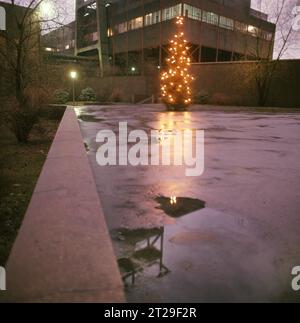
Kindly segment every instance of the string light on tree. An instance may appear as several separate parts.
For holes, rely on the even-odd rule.
[[[194,79],[189,70],[191,65],[191,61],[188,55],[188,49],[187,42],[184,38],[183,27],[183,17],[177,17],[176,23],[178,32],[170,42],[169,53],[167,60],[167,70],[161,74],[161,89],[163,101],[169,110],[175,111],[186,110],[192,102],[192,94],[191,83]]]

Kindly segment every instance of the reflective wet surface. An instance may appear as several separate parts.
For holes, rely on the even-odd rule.
[[[84,116],[79,121],[107,222],[119,262],[121,273],[124,279],[128,301],[162,302],[201,301],[261,301],[300,300],[300,296],[291,290],[292,268],[300,264],[300,114],[270,114],[203,112],[197,107],[186,113],[167,113],[160,105],[148,106],[122,106],[84,107],[77,110],[78,115]],[[165,131],[158,141],[163,144],[175,129],[205,129],[205,173],[200,177],[185,177],[185,166],[99,166],[96,161],[96,153],[99,146],[95,139],[99,130],[108,129],[118,132],[119,122],[128,121],[128,130],[140,129],[149,132],[154,129]]]

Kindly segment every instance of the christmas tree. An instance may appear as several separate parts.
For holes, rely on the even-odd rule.
[[[177,33],[171,41],[168,51],[169,53],[167,60],[167,70],[161,74],[161,88],[163,101],[169,110],[174,111],[179,111],[186,110],[192,101],[191,96],[192,98],[191,81],[195,78],[189,73],[191,62],[188,56],[188,49],[187,42],[184,38],[183,27],[183,17],[177,17]]]

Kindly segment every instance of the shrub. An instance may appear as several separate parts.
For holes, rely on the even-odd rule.
[[[209,93],[205,90],[201,90],[198,94],[196,94],[194,98],[194,102],[198,104],[208,104],[209,102],[210,97]]]
[[[60,90],[56,90],[53,95],[53,99],[54,103],[59,104],[66,104],[69,100],[69,96],[70,98],[69,92],[68,92],[64,90],[58,89]]]
[[[27,98],[21,105],[15,98],[10,98],[7,102],[6,116],[5,117],[8,125],[10,129],[14,134],[20,143],[27,143],[29,138],[30,133],[32,129],[39,119],[40,110],[37,106],[31,105]]]
[[[80,101],[95,102],[96,100],[96,94],[94,90],[90,87],[84,88],[81,92],[80,98],[79,96]]]
[[[110,97],[110,101],[113,102],[121,102],[123,98],[123,93],[119,90],[114,90],[111,95]]]

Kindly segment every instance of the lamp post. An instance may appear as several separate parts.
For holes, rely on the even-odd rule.
[[[77,79],[78,75],[79,74],[75,71],[71,71],[70,74],[70,76],[72,80],[73,97],[73,104],[75,107],[75,80]]]

